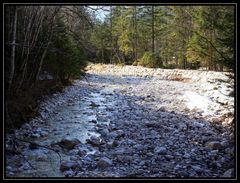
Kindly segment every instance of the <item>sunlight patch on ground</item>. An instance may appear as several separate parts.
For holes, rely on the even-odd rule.
[[[211,105],[211,101],[208,97],[200,95],[198,93],[190,91],[186,91],[184,94],[184,98],[186,98],[187,99],[186,104],[189,109],[192,110],[196,108],[197,109],[199,109],[204,112],[202,113],[205,115],[212,114],[212,112],[208,110],[209,106]]]

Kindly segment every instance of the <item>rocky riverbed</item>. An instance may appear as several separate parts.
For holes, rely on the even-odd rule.
[[[57,93],[41,102],[39,116],[24,124],[20,129],[15,131],[16,138],[26,141],[12,140],[13,134],[6,134],[5,154],[6,160],[5,172],[7,177],[146,177],[155,177],[162,178],[177,177],[191,178],[234,177],[235,172],[234,135],[234,82],[232,74],[208,71],[149,69],[137,66],[122,66],[91,64],[87,68],[86,78],[75,81],[73,85],[66,88],[63,93]],[[15,154],[10,152],[14,147],[21,153]]]

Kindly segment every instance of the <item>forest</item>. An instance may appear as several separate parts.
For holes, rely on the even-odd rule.
[[[21,127],[20,133],[29,133],[31,138],[38,139],[42,131],[36,131],[38,126],[26,127],[25,123],[37,116],[43,116],[51,110],[51,105],[47,106],[42,113],[41,102],[48,97],[52,98],[53,106],[60,104],[62,100],[68,112],[66,116],[60,117],[63,113],[57,111],[52,115],[54,125],[59,126],[56,122],[65,117],[67,124],[69,120],[76,125],[81,122],[72,122],[83,110],[82,119],[84,114],[99,115],[107,121],[109,121],[99,114],[115,111],[115,115],[109,117],[117,127],[103,127],[107,135],[118,128],[116,136],[120,139],[133,138],[137,143],[136,149],[141,149],[138,139],[137,129],[141,128],[143,134],[150,135],[158,142],[162,139],[154,132],[170,131],[175,128],[179,130],[170,137],[179,140],[182,131],[188,129],[189,146],[190,152],[195,144],[197,151],[203,159],[195,161],[205,162],[201,169],[196,165],[193,172],[187,175],[176,168],[175,173],[157,173],[158,163],[155,170],[150,169],[152,173],[139,173],[143,176],[181,176],[185,177],[208,176],[218,177],[223,174],[227,176],[233,172],[233,141],[228,139],[233,132],[234,116],[234,92],[232,88],[236,62],[235,51],[236,25],[236,7],[230,4],[220,5],[137,5],[133,6],[123,5],[89,6],[77,5],[22,5],[4,4],[4,53],[5,125],[7,132],[14,134],[17,140],[16,130]],[[205,155],[199,148],[198,144],[203,142],[195,138],[194,134],[203,137],[208,129],[215,136],[225,132],[226,140],[230,150],[222,153],[221,158],[208,160],[204,159]],[[114,152],[108,149],[113,162],[106,158],[100,159],[96,166],[104,169],[125,160],[128,156],[115,160]],[[65,172],[65,177],[80,176],[91,176],[91,172],[85,172],[71,167],[71,172],[66,172],[65,164],[61,164],[61,172]],[[109,144],[94,137],[87,140],[102,153],[101,149],[107,148]],[[172,157],[167,155],[169,148],[154,148],[154,153],[166,155],[166,159],[156,159],[156,161],[172,161]],[[162,124],[174,126],[163,128],[152,122],[158,119],[160,114],[169,119],[176,119],[168,122]],[[216,131],[207,121],[220,121],[232,127],[224,127],[218,123],[216,128],[221,128],[222,132]],[[215,145],[217,140],[206,147],[222,152],[220,147],[225,147],[223,143]],[[128,170],[121,172],[122,166],[114,176],[132,176]],[[136,162],[143,156],[146,163],[149,159],[147,151],[144,155],[137,154]],[[67,138],[59,143],[51,144],[64,148],[62,143],[69,142]],[[36,141],[36,146],[52,149],[46,145],[38,145],[40,141]],[[94,117],[90,122],[102,126]],[[152,141],[145,141],[146,146],[153,147]],[[190,101],[187,109],[183,103],[185,99]],[[58,130],[49,128],[49,136]],[[126,127],[132,119],[134,125],[130,128]],[[48,176],[59,176],[51,170]],[[222,166],[211,164],[216,159]],[[98,173],[92,175],[105,177],[103,172]],[[174,123],[179,120],[183,121],[184,125]],[[166,104],[167,110],[162,106],[157,109],[160,104]],[[122,143],[110,145],[118,148]],[[142,172],[150,165],[144,164]],[[9,168],[10,176],[16,174]],[[81,142],[75,139],[73,146]],[[30,143],[29,148],[36,149],[34,145]],[[131,171],[138,168],[129,165]],[[123,120],[121,116],[125,116],[125,122],[117,123]],[[75,114],[73,110],[78,110],[79,114]],[[28,161],[27,166],[34,167]],[[137,120],[142,121],[134,126]],[[76,109],[68,108],[76,105]],[[81,104],[86,107],[80,109]],[[181,115],[175,114],[179,110]],[[27,127],[33,130],[26,131]],[[76,134],[71,131],[67,134]],[[143,120],[148,116],[147,122]],[[195,130],[206,128],[205,130]],[[18,145],[23,148],[27,147]]]

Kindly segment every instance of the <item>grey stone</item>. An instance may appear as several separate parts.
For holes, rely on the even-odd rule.
[[[145,147],[141,144],[137,144],[132,147],[134,148],[138,151],[142,151],[144,148]]]
[[[199,128],[205,127],[204,126],[204,124],[199,122],[193,122],[193,126]]]
[[[229,143],[230,142],[223,140],[225,141],[223,141],[220,143],[222,147],[228,147]]]
[[[156,147],[154,150],[155,153],[160,154],[162,155],[167,154],[167,149],[164,147]]]
[[[187,153],[186,152],[183,156],[183,158],[186,158],[187,159],[191,157],[191,155]]]
[[[40,134],[41,137],[45,137],[48,136],[48,132],[46,131],[41,131]]]
[[[77,162],[69,161],[65,161],[61,163],[60,168],[60,169],[63,173],[64,171],[72,169],[73,170],[77,168],[78,166],[79,168],[79,164]]]
[[[6,170],[10,172],[14,170],[13,169],[11,166],[7,166],[6,169]]]
[[[192,165],[192,168],[198,173],[202,173],[203,171],[203,169],[198,165]]]
[[[174,158],[174,156],[170,155],[165,155],[165,159],[168,160],[170,160]]]
[[[36,161],[48,161],[49,160],[46,154],[38,154],[36,158]]]
[[[65,177],[74,177],[76,173],[77,172],[75,172],[70,169],[70,170],[63,171],[65,172],[63,173]]]
[[[60,146],[69,150],[73,149],[75,146],[81,143],[78,139],[74,138],[67,137],[67,138],[62,139],[59,143]]]
[[[78,151],[78,155],[81,157],[86,155],[87,153],[87,151],[83,149],[80,148]]]
[[[79,151],[78,149],[73,149],[69,151],[68,154],[69,155],[76,155],[80,152]]]
[[[29,162],[28,164],[27,162],[23,164],[19,169],[20,171],[27,170],[31,169],[30,164],[29,166]]]
[[[222,147],[220,142],[216,141],[212,141],[207,143],[207,147],[214,150],[220,149]]]
[[[20,127],[23,129],[27,129],[28,130],[32,129],[31,125],[27,123],[25,123]]]
[[[101,144],[101,139],[99,137],[95,136],[91,136],[90,139],[87,139],[87,143],[88,143],[94,146],[100,146]]]
[[[41,135],[38,133],[34,133],[30,135],[32,136],[30,137],[35,138],[39,138]]]
[[[97,166],[101,168],[106,168],[113,165],[112,160],[110,160],[110,159],[106,157],[104,157],[100,158],[101,159],[97,162]]]
[[[222,177],[227,177],[225,178],[230,177],[234,177],[234,169],[232,168],[230,169],[229,169],[223,173],[225,174],[222,175]]]

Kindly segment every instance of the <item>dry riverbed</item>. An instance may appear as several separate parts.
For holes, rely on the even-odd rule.
[[[122,66],[89,64],[86,77],[81,80],[75,80],[74,85],[66,88],[63,93],[58,93],[51,97],[46,98],[41,104],[40,115],[23,125],[15,134],[17,138],[36,143],[44,147],[34,147],[28,143],[19,141],[17,147],[22,154],[12,154],[7,150],[13,147],[12,138],[13,134],[6,134],[6,177],[157,177],[161,178],[176,177],[200,177],[204,178],[215,177],[233,177],[235,172],[234,165],[235,160],[234,147],[234,83],[230,73],[225,73],[206,71],[150,69],[137,66]]]

